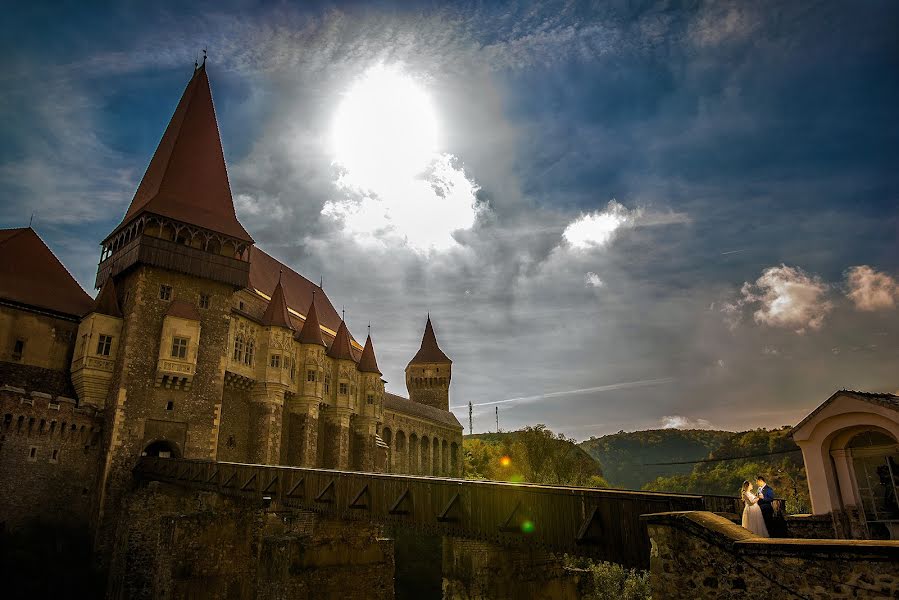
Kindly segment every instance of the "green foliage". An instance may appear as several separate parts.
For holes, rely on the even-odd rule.
[[[591,438],[578,445],[602,465],[605,476],[612,486],[630,489],[638,489],[659,477],[680,474],[690,474],[693,465],[655,466],[646,466],[646,463],[688,461],[705,458],[734,434],[724,431],[665,429],[621,433]]]
[[[607,487],[600,465],[570,439],[561,434],[555,434],[544,425],[540,424],[509,433],[466,436],[463,440],[464,473],[466,478],[576,486]]]
[[[778,496],[786,500],[786,512],[791,513],[807,513],[810,509],[807,483],[801,452],[797,452],[745,459],[696,464],[689,473],[658,478],[642,487],[648,490],[714,494],[738,496],[740,486],[745,479],[754,482],[757,475],[762,474]],[[789,436],[789,427],[774,430],[758,429],[730,435],[719,447],[709,454],[709,458],[722,458],[753,455],[788,450],[799,450],[797,446]]]
[[[588,559],[572,557],[565,555],[565,566],[573,569],[582,570],[590,574],[591,580],[584,590],[585,594],[584,598],[591,600],[647,600],[651,598],[650,578],[648,570],[627,569],[615,563],[603,562],[594,562]]]

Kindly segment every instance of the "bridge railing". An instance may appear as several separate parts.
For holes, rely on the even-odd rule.
[[[650,546],[645,524],[639,517],[644,514],[686,510],[708,510],[702,496],[695,495],[512,483],[234,463],[145,457],[135,466],[135,476],[145,480],[155,480],[257,501],[313,511],[336,518],[378,521],[440,535],[482,540],[512,546],[526,546],[607,560],[634,567],[648,568]]]

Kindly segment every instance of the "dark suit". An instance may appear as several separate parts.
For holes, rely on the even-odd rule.
[[[778,527],[775,522],[773,502],[775,498],[775,493],[773,489],[766,484],[760,491],[758,503],[767,529],[771,537],[778,537],[777,533]]]

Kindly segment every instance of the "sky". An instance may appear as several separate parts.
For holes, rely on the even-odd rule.
[[[468,431],[468,403],[472,402],[474,432],[502,429],[540,423],[577,440],[624,430],[672,427],[743,429],[794,424],[837,389],[899,391],[899,40],[896,2],[546,2],[536,3],[138,3],[21,3],[7,8],[0,32],[0,227],[33,226],[90,294],[102,239],[119,223],[204,46],[237,215],[261,247],[313,281],[319,280],[358,340],[369,325],[388,391],[405,395],[403,369],[417,350],[427,313],[453,366],[451,406]]]

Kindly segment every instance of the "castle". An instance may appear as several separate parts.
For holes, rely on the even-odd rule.
[[[42,513],[90,523],[99,549],[111,542],[116,514],[138,457],[148,455],[364,471],[460,476],[462,426],[448,408],[453,362],[441,351],[428,316],[420,349],[404,370],[409,399],[385,392],[371,337],[358,344],[322,288],[259,249],[236,217],[205,65],[195,69],[121,224],[104,239],[96,278],[97,298],[91,299],[31,228],[0,230],[0,521],[13,528]]]

